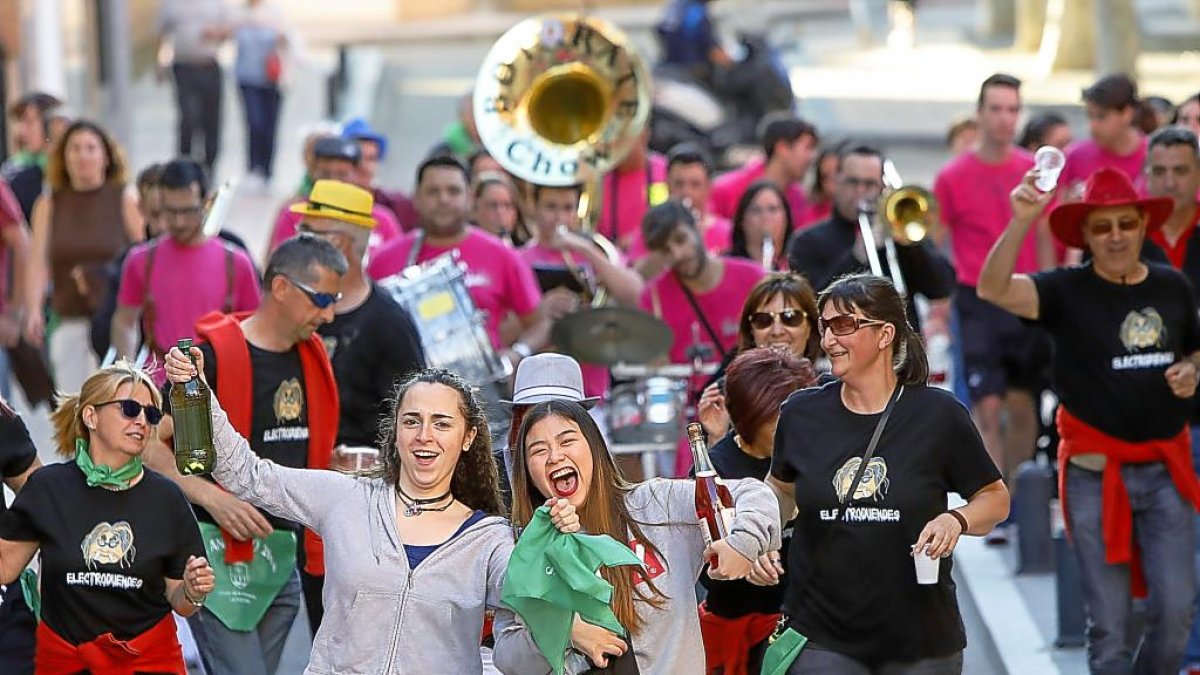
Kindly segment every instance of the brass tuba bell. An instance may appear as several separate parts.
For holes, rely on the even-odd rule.
[[[474,90],[474,114],[479,136],[489,153],[511,174],[531,184],[550,187],[582,186],[579,208],[580,226],[613,263],[620,259],[614,244],[591,230],[601,178],[618,165],[635,146],[649,119],[651,105],[650,78],[644,62],[621,31],[600,18],[576,14],[555,14],[526,19],[507,31],[493,46],[483,61]],[[607,293],[601,286],[592,294],[591,305],[600,306],[606,301]]]

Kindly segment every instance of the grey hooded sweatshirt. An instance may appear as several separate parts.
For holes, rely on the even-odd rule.
[[[513,624],[514,615],[500,604],[502,582],[514,542],[510,523],[501,517],[485,517],[433,552],[415,569],[410,569],[396,523],[396,492],[380,479],[361,478],[331,471],[286,468],[256,456],[232,426],[213,397],[214,443],[217,455],[214,479],[241,500],[314,530],[324,541],[326,575],[323,593],[325,616],[316,636],[306,675],[427,675],[431,673],[482,674],[480,640],[486,608],[495,608],[494,633],[505,632],[505,639],[496,641],[495,656],[523,661],[537,652],[528,632]]]
[[[644,563],[645,572],[667,599],[659,609],[645,602],[637,602],[637,611],[644,624],[642,630],[632,637],[635,659],[641,675],[701,674],[705,672],[705,656],[699,621],[695,585],[704,567],[705,539],[695,511],[695,483],[690,480],[652,479],[636,486],[625,499],[630,517],[638,522],[644,534],[659,550],[662,559],[654,560],[647,548],[628,542]],[[735,502],[735,515],[727,541],[735,550],[752,560],[769,551],[778,550],[781,544],[778,503],[774,494],[763,482],[753,479],[726,481]],[[550,672],[549,664],[539,653],[524,649],[509,649],[502,653],[498,647],[495,662],[502,672],[526,675],[544,675]],[[528,634],[518,619],[517,623],[497,632],[497,647],[504,638],[522,642]],[[566,673],[583,673],[589,666],[586,657],[572,649],[568,654]]]

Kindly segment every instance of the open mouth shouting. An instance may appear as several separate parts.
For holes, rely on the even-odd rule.
[[[438,452],[431,450],[417,449],[412,451],[412,454],[418,467],[429,467],[433,465],[440,456]]]
[[[574,494],[578,490],[579,484],[578,472],[573,467],[563,467],[550,473],[549,476],[552,489],[556,497],[568,498]]]

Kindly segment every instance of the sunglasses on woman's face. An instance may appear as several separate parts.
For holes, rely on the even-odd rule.
[[[864,326],[881,325],[888,323],[884,321],[861,318],[852,314],[841,314],[826,318],[821,318],[818,322],[819,330],[822,335],[828,329],[836,336],[846,336],[854,333]]]
[[[749,315],[749,322],[752,327],[757,330],[765,330],[772,327],[777,317],[785,327],[792,328],[796,328],[802,325],[807,316],[803,310],[797,309],[785,309],[779,312],[765,312],[763,311],[755,312]]]
[[[120,399],[97,404],[96,407],[114,404],[119,404],[121,413],[126,419],[135,420],[144,411],[146,420],[149,425],[154,426],[160,423],[164,415],[161,409],[151,404],[144,404],[132,399]]]
[[[1109,219],[1103,219],[1087,224],[1087,230],[1094,236],[1104,236],[1111,233],[1114,225],[1113,220]],[[1141,224],[1141,219],[1132,217],[1122,217],[1117,220],[1116,227],[1123,232],[1130,232],[1138,229]]]

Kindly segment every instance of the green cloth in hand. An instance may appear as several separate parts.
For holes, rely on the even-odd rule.
[[[556,674],[562,674],[574,616],[622,636],[627,634],[608,605],[614,588],[596,572],[602,566],[642,565],[640,561],[627,546],[606,535],[569,534],[560,532],[552,523],[547,505],[536,510],[529,525],[522,533],[510,557],[501,600],[522,619],[537,646]]]

